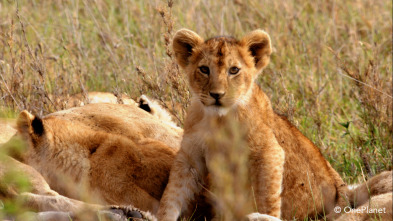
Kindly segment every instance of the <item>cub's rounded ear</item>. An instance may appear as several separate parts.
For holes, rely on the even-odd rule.
[[[189,62],[189,58],[192,54],[194,48],[198,45],[203,43],[203,40],[199,35],[192,31],[187,29],[181,29],[174,35],[172,47],[173,47],[174,54],[178,64],[183,68],[187,66]]]
[[[246,36],[245,35],[241,41],[242,45],[247,48],[247,49],[251,54],[254,58],[255,67],[258,69],[262,69],[262,68],[266,67],[269,62],[271,53],[272,53],[271,41],[269,36],[266,32],[259,29],[249,32]]]
[[[29,112],[25,110],[20,113],[18,118],[17,121],[17,130],[23,135],[32,135],[41,136],[44,132],[44,128],[43,124],[42,119],[29,113]]]

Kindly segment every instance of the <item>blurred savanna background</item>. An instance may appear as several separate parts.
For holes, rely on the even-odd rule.
[[[266,0],[226,0],[220,1],[200,0],[168,1],[146,0],[56,0],[50,1],[28,0],[1,0],[0,8],[0,118],[14,118],[24,109],[41,116],[67,108],[69,97],[80,92],[85,98],[90,91],[104,91],[114,93],[120,101],[125,94],[134,99],[144,93],[156,99],[174,115],[178,124],[182,125],[189,96],[186,80],[175,63],[170,46],[172,38],[177,29],[188,28],[207,38],[217,35],[230,35],[240,38],[246,33],[258,28],[268,31],[272,39],[273,51],[271,62],[258,79],[258,83],[271,99],[275,110],[284,115],[321,149],[322,153],[347,183],[357,183],[384,170],[392,170],[392,1],[358,0],[349,1],[323,0],[274,1]]]

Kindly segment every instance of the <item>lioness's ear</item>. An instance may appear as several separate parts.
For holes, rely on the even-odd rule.
[[[172,45],[175,56],[176,59],[178,64],[183,68],[187,66],[189,62],[189,58],[192,54],[194,48],[198,45],[203,43],[203,40],[199,35],[192,31],[187,29],[179,29],[181,30],[177,31],[173,39],[173,45]]]
[[[241,41],[242,45],[244,45],[254,58],[255,67],[259,70],[260,69],[264,68],[269,63],[270,57],[272,51],[271,42],[269,35],[265,32],[261,30],[257,29],[249,33],[245,36],[243,38]]]
[[[29,112],[25,110],[20,113],[18,118],[17,121],[17,129],[22,135],[27,136],[35,135],[36,136],[41,136],[44,132],[44,128],[43,124],[42,119],[29,113]]]

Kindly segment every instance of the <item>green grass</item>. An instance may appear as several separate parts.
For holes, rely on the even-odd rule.
[[[65,108],[49,98],[49,94],[58,97],[85,91],[125,92],[135,99],[143,92],[161,100],[180,104],[185,107],[189,97],[183,76],[177,72],[167,51],[168,41],[177,29],[185,27],[193,30],[205,37],[224,34],[240,37],[247,32],[257,28],[264,29],[270,34],[274,48],[271,61],[258,81],[265,92],[269,95],[276,110],[285,115],[308,137],[321,148],[322,153],[348,183],[363,182],[362,173],[367,177],[384,170],[392,170],[392,39],[392,2],[368,0],[350,1],[258,1],[254,0],[216,1],[176,1],[170,9],[164,1],[119,1],[100,0],[40,1],[19,0],[17,5],[14,1],[0,1],[0,96],[1,116],[13,117],[24,108],[41,115]],[[176,111],[180,124],[184,118],[184,112]]]

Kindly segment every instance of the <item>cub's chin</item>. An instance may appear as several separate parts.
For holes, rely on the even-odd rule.
[[[227,114],[229,112],[230,108],[222,105],[218,105],[212,104],[214,105],[205,106],[204,109],[206,114],[210,115],[214,115],[223,116]]]

